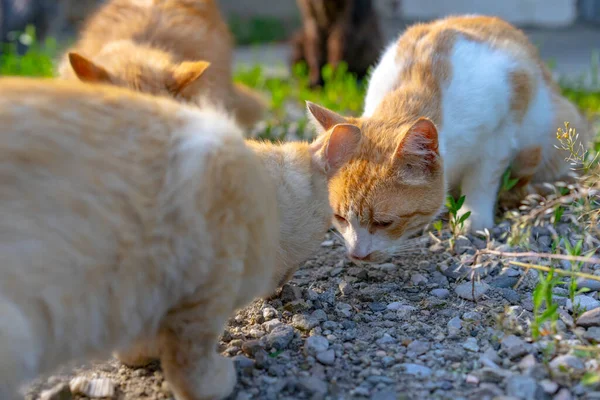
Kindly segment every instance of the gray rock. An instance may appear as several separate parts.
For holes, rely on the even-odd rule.
[[[267,345],[278,350],[282,350],[288,347],[290,343],[294,337],[294,329],[287,325],[281,325],[275,327],[272,332],[268,334],[265,338]]]
[[[462,346],[465,350],[473,352],[478,352],[479,350],[479,346],[477,342],[477,338],[471,337],[464,342]]]
[[[385,264],[381,264],[377,267],[381,270],[386,272],[390,272],[394,271],[398,269],[398,266],[392,263],[383,263]]]
[[[534,378],[530,377],[516,375],[509,377],[506,381],[506,393],[511,396],[521,399],[529,400],[530,399],[537,399],[544,394]]]
[[[454,317],[447,323],[447,327],[450,334],[452,335],[458,333],[462,327],[462,322],[460,318],[458,317]]]
[[[306,315],[302,314],[295,314],[292,319],[291,325],[296,328],[303,331],[309,331],[315,327],[319,325],[319,321],[316,319]]]
[[[68,384],[63,382],[58,384],[52,388],[48,390],[43,391],[40,395],[39,400],[72,400],[72,394]]]
[[[456,287],[455,291],[458,296],[464,299],[473,301],[479,300],[489,289],[489,285],[484,282],[473,282],[475,283],[468,282],[464,282]]]
[[[336,312],[343,316],[349,319],[352,315],[352,306],[346,303],[338,302],[335,307],[336,308]]]
[[[442,287],[447,287],[449,284],[448,278],[440,272],[435,270],[432,274],[432,282],[437,284]]]
[[[501,343],[501,347],[504,352],[510,359],[514,359],[530,353],[531,346],[519,338],[514,335],[509,335],[503,339]]]
[[[574,300],[575,305],[579,311],[587,311],[595,309],[600,308],[600,302],[592,297],[585,295],[577,295]],[[566,306],[568,310],[573,310],[573,305],[569,298],[567,301]]]
[[[383,366],[387,368],[396,363],[396,359],[393,357],[389,356],[386,356],[381,359]]]
[[[411,363],[404,363],[399,365],[404,369],[404,373],[411,375],[423,377],[427,377],[431,376],[432,372],[431,369],[425,366],[417,364]]]
[[[501,288],[497,290],[499,290],[504,299],[506,299],[509,303],[514,305],[519,303],[521,301],[521,297],[515,290],[508,288]]]
[[[101,378],[89,379],[83,376],[79,376],[72,379],[69,384],[70,390],[72,394],[81,395],[88,397],[114,398],[115,394],[115,384],[110,378]]]
[[[497,366],[493,368],[485,367],[476,372],[477,376],[479,377],[482,382],[501,383],[513,374],[509,371],[499,368]]]
[[[412,306],[408,305],[403,305],[397,310],[396,314],[399,319],[402,320],[406,319],[409,316],[415,311],[416,311],[416,308]]]
[[[238,355],[232,358],[237,367],[241,369],[251,368],[254,366],[255,362],[249,358],[243,355]]]
[[[581,359],[575,356],[567,354],[555,357],[549,364],[550,369],[552,372],[552,376],[559,382],[566,383],[572,379],[580,379],[586,371],[585,365]]]
[[[394,400],[398,399],[398,395],[396,391],[392,389],[384,389],[384,390],[376,392],[371,396],[371,400]]]
[[[416,286],[422,285],[426,285],[428,283],[428,279],[423,275],[419,273],[416,273],[411,275],[411,283]]]
[[[328,389],[327,383],[323,380],[319,378],[314,376],[308,377],[303,377],[299,379],[298,383],[300,388],[310,393],[314,393],[324,395],[327,393]]]
[[[445,299],[449,297],[450,295],[450,293],[448,289],[442,288],[436,288],[431,291],[431,294],[436,297],[441,299]]]
[[[502,271],[501,275],[514,278],[517,277],[521,276],[521,272],[515,269],[511,268],[507,268],[503,271]]]
[[[591,279],[581,279],[581,278],[577,280],[577,285],[579,289],[586,288],[592,291],[600,291],[600,281]]]
[[[314,356],[319,353],[326,351],[329,347],[329,342],[324,336],[314,335],[316,336],[311,336],[306,339],[304,346],[304,351],[307,356]]]
[[[577,320],[577,325],[583,327],[589,327],[596,326],[596,327],[600,326],[600,308],[597,308],[586,312],[579,316]]]
[[[267,321],[276,318],[278,314],[277,315],[277,311],[274,308],[270,307],[266,307],[262,310],[263,316],[263,318]]]
[[[320,323],[324,322],[328,320],[328,317],[325,311],[321,309],[318,309],[313,312],[310,317],[315,320],[316,320]]]
[[[384,333],[382,337],[380,339],[376,340],[376,343],[379,345],[389,344],[396,343],[396,341],[392,336],[387,333]]]
[[[482,317],[480,313],[473,311],[467,311],[469,312],[465,312],[462,316],[462,320],[467,321],[481,321],[482,319]]]
[[[583,335],[584,338],[593,342],[600,343],[600,327],[589,327]]]
[[[280,298],[283,303],[287,303],[299,300],[302,300],[302,291],[300,287],[288,284],[284,284],[281,289]]]
[[[386,306],[386,309],[392,311],[396,311],[402,307],[404,305],[400,302],[392,302]]]
[[[553,398],[553,400],[571,400],[574,398],[573,397],[570,392],[567,388],[562,388]]]
[[[416,341],[412,341],[407,347],[407,350],[414,353],[418,356],[426,353],[430,348],[430,344],[427,342],[422,341],[418,340],[414,340]]]
[[[341,281],[338,286],[343,296],[351,296],[355,291],[351,284],[345,281]]]
[[[539,383],[545,393],[552,394],[556,393],[559,387],[557,383],[552,381],[548,379],[544,379],[539,382]]]
[[[325,365],[333,365],[335,361],[335,352],[332,348],[323,352],[317,353],[316,355],[316,359],[321,363]]]
[[[278,319],[272,319],[268,321],[264,323],[263,322],[263,327],[267,333],[269,333],[273,331],[276,327],[282,325],[282,322]]]
[[[513,288],[516,284],[518,282],[518,278],[514,277],[504,276],[499,276],[490,283],[491,286],[499,288]]]
[[[382,311],[386,309],[386,305],[382,303],[378,302],[370,302],[368,306],[371,311],[376,312]]]

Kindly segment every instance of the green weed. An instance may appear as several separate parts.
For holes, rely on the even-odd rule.
[[[457,201],[453,196],[449,195],[447,197],[446,204],[449,214],[449,225],[452,235],[450,239],[450,246],[453,251],[454,245],[458,237],[463,230],[465,221],[470,217],[471,213],[470,211],[463,214],[459,214],[459,211],[462,207],[464,203],[466,197],[464,195],[460,196]]]
[[[553,267],[547,274],[540,274],[538,282],[533,292],[533,320],[531,323],[531,330],[532,338],[536,340],[543,336],[549,334],[544,328],[545,323],[549,321],[552,333],[556,332],[556,323],[558,320],[558,303],[554,302],[553,295],[553,290],[560,282],[560,277],[555,275]]]

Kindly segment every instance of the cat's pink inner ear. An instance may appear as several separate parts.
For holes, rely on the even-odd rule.
[[[174,90],[178,92],[182,90],[189,85],[199,79],[210,65],[210,62],[202,61],[196,61],[194,62],[184,62],[175,67],[173,74],[173,78],[175,82],[175,86]]]
[[[307,112],[309,119],[315,127],[319,133],[327,131],[337,124],[342,124],[347,122],[344,117],[328,109],[306,100]]]
[[[69,61],[75,73],[80,80],[84,82],[110,82],[110,76],[106,70],[86,58],[75,52],[72,52],[68,54]]]
[[[314,160],[327,175],[329,177],[333,176],[337,171],[353,157],[357,150],[361,136],[360,128],[351,124],[339,124],[334,126],[331,132],[325,134],[318,138],[311,146]]]
[[[407,132],[401,143],[399,144],[396,156],[403,156],[410,155],[427,157],[429,158],[437,156],[439,153],[439,146],[437,129],[432,121],[426,118],[420,118]]]

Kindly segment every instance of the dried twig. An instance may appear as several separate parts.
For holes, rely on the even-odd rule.
[[[540,270],[545,272],[549,272],[553,271],[555,273],[559,275],[570,276],[575,276],[592,280],[600,281],[600,276],[593,275],[588,273],[568,271],[556,268],[553,268],[545,266],[514,261],[509,261],[509,264],[521,267],[527,269],[531,269]]]
[[[479,254],[486,254],[497,255],[503,257],[513,257],[517,258],[530,257],[557,259],[563,260],[597,264],[600,263],[600,258],[593,257],[577,256],[566,255],[545,253],[531,252],[503,252],[494,250],[485,249],[481,250],[478,250],[475,256],[474,260],[476,261]]]

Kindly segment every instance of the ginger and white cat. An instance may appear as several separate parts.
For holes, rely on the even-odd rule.
[[[262,116],[265,106],[263,98],[245,86],[232,83],[232,36],[220,13],[215,0],[110,0],[86,21],[75,46],[67,52],[59,69],[60,76],[67,79],[79,79],[83,81],[108,83],[151,94],[169,96],[185,102],[195,102],[200,95],[210,97],[213,103],[219,103],[235,115],[238,123],[247,128],[253,126]]]
[[[350,256],[356,260],[376,261],[392,251],[397,242],[427,225],[442,208],[447,187],[453,192],[462,191],[466,198],[462,212],[472,211],[467,223],[469,229],[478,230],[493,227],[495,203],[501,176],[512,163],[512,174],[521,179],[520,186],[532,181],[559,179],[568,172],[569,166],[555,146],[557,128],[568,120],[583,133],[588,126],[574,106],[561,95],[534,47],[520,30],[497,18],[481,16],[458,16],[412,26],[386,49],[370,80],[362,118],[346,118],[312,104],[309,114],[320,131],[326,131],[341,123],[354,124],[362,135],[357,155],[332,180],[330,187],[331,203],[336,215],[334,223],[345,239]]]
[[[221,113],[206,107],[201,109],[115,87],[43,80],[1,79],[0,84],[0,217],[0,398],[12,399],[17,385],[70,360],[104,356],[117,349],[121,359],[135,363],[158,356],[177,399],[223,398],[231,393],[237,378],[231,361],[214,353],[218,337],[232,312],[258,296],[271,294],[319,244],[331,218],[326,181],[349,159],[357,142],[355,129],[338,128],[310,143],[278,145],[243,142],[240,130]],[[280,231],[295,234],[279,242]],[[291,226],[279,225],[279,210],[287,216],[280,221]]]

